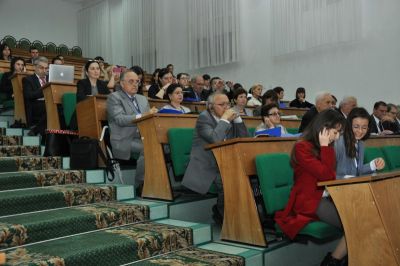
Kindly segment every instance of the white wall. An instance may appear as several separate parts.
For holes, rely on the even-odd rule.
[[[70,48],[78,44],[77,37],[77,15],[80,5],[69,3],[59,0],[0,0],[0,39],[7,35],[12,35],[18,40],[24,37],[29,39],[30,41],[39,40],[45,44],[48,42],[54,42],[57,46],[62,43],[67,45]]]

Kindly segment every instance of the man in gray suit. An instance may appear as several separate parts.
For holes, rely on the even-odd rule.
[[[208,97],[207,109],[200,114],[196,123],[191,153],[190,160],[183,179],[182,185],[192,190],[202,194],[206,194],[214,180],[218,190],[217,210],[213,208],[214,216],[216,211],[223,217],[223,194],[222,183],[220,178],[217,164],[211,151],[204,148],[207,144],[214,143],[237,137],[245,137],[249,135],[246,127],[238,113],[230,108],[230,103],[228,97],[222,93],[214,93]]]
[[[140,153],[137,163],[135,181],[135,186],[140,186],[144,180],[144,166],[143,145],[139,131],[136,124],[132,123],[133,120],[142,117],[143,115],[155,113],[159,110],[155,108],[150,109],[150,108],[147,98],[141,95],[137,94],[138,89],[138,85],[140,81],[137,75],[133,71],[129,70],[121,74],[120,79],[121,89],[108,96],[107,103],[107,113],[110,132],[110,137],[112,149],[115,158],[125,160],[129,160],[134,153]]]

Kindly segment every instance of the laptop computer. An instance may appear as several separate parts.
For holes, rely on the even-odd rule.
[[[73,83],[74,81],[74,66],[66,65],[60,65],[50,64],[49,67],[49,82],[56,82],[69,83]]]

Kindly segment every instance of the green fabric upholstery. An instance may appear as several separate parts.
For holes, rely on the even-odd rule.
[[[75,111],[76,107],[76,93],[64,93],[63,97],[62,98],[62,103],[64,111],[64,116],[66,125],[69,126],[69,124],[71,120],[71,118]]]
[[[387,165],[391,171],[400,169],[400,146],[385,146],[381,148],[385,157],[385,161]]]
[[[273,215],[276,211],[284,209],[288,201],[291,189],[293,185],[293,171],[290,165],[290,159],[288,154],[284,153],[276,153],[274,154],[264,154],[256,156],[256,166],[258,177],[259,177],[260,187],[268,214]],[[323,222],[318,221],[310,223],[301,230],[298,234],[307,235],[318,239],[322,239],[339,236],[340,232],[337,228]],[[276,224],[278,234],[282,232]]]
[[[287,128],[287,132],[291,134],[295,134],[299,133],[298,130],[298,128]]]
[[[379,147],[367,147],[365,148],[364,157],[364,163],[368,163],[373,160],[379,157],[380,157],[384,158],[386,163],[384,168],[377,172],[386,172],[390,171],[387,161],[383,152],[381,148]]]
[[[72,56],[81,57],[82,57],[82,51],[80,47],[78,46],[74,46],[73,48],[72,46],[71,52]]]
[[[173,168],[175,176],[183,176],[185,172],[187,166],[189,162],[192,143],[194,131],[194,128],[172,128],[168,130],[168,136],[170,147],[171,156]]]
[[[254,136],[255,134],[255,128],[248,128],[249,136]]]
[[[61,44],[58,46],[58,50],[61,55],[69,55],[69,50],[67,46],[63,44]]]
[[[31,42],[26,38],[21,38],[18,42],[18,48],[25,50],[29,50],[30,46],[31,46]]]
[[[41,52],[45,51],[44,50],[44,46],[42,42],[38,40],[36,40],[32,42],[32,46],[39,50]]]
[[[8,35],[4,37],[2,41],[2,43],[6,43],[10,48],[16,48],[17,44],[17,43],[16,39],[12,36],[10,35]]]
[[[48,42],[46,45],[46,51],[50,53],[57,53],[57,48],[56,44],[52,42]]]

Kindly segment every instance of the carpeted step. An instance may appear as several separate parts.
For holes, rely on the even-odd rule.
[[[0,172],[9,172],[26,171],[43,170],[60,169],[64,168],[65,170],[63,159],[62,157],[54,157],[32,156],[16,156],[14,157],[0,157]]]
[[[193,239],[196,237],[191,227],[180,227],[151,222],[142,223],[129,225],[62,238],[13,249],[6,251],[7,265],[24,265],[29,263],[29,265],[83,265],[87,266],[94,265],[119,265],[143,259],[181,249],[190,247],[193,243]]]
[[[4,157],[21,156],[40,155],[40,146],[34,145],[36,146],[0,146],[0,157]]]
[[[150,209],[148,205],[140,204],[132,204],[120,202],[107,202],[75,207],[58,209],[38,212],[18,215],[0,218],[0,232],[3,232],[4,237],[0,237],[0,249],[2,249],[36,242],[90,231],[127,224],[147,221],[150,217],[149,212]]]
[[[133,186],[115,185],[101,185],[79,184],[69,184],[71,185],[55,186],[43,188],[38,188],[4,191],[0,192],[0,216],[11,215],[21,213],[31,212],[43,210],[82,205],[93,203],[121,200],[134,198]]]
[[[205,266],[217,265],[220,266],[240,266],[245,265],[245,259],[240,256],[214,251],[198,248],[191,247],[186,249],[185,249],[158,256],[134,263],[127,265],[148,266],[155,266],[178,265]]]
[[[22,146],[20,145],[29,146],[40,145],[40,138],[37,136],[28,136],[10,135],[12,136],[6,135],[2,135],[4,136],[0,136],[0,146]]]
[[[0,191],[27,188],[39,187],[59,185],[72,184],[86,183],[86,175],[84,170],[66,170],[57,169],[53,170],[30,171],[20,172],[14,172],[0,173]],[[104,182],[104,178],[102,181],[96,183]]]

